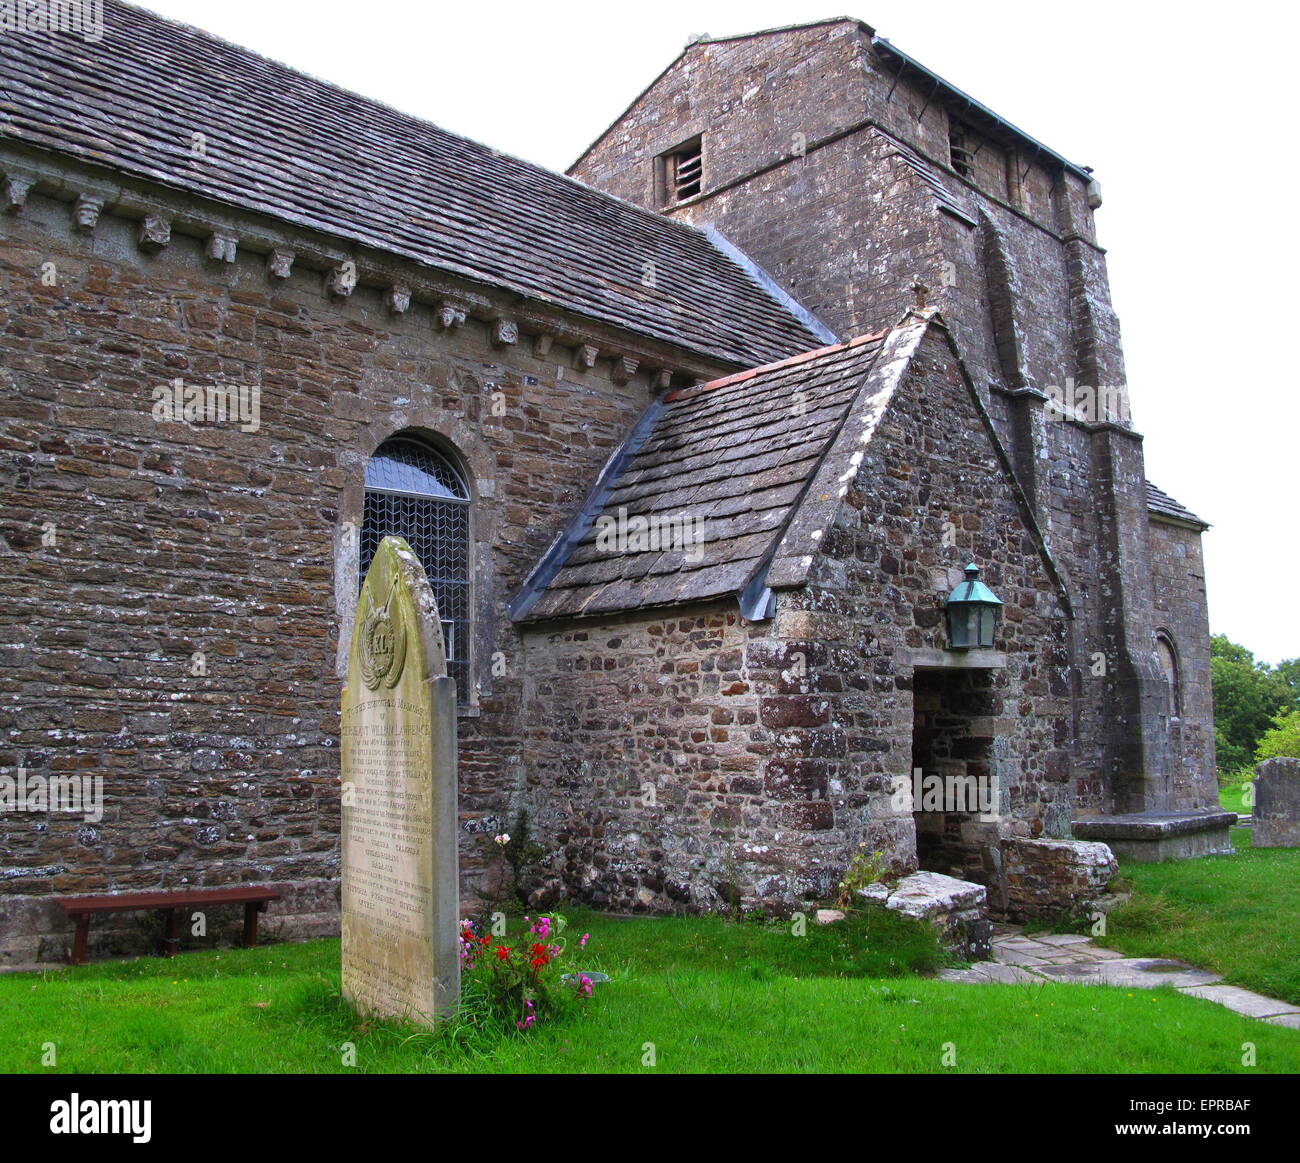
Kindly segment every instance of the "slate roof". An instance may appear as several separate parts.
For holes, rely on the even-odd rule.
[[[1147,509],[1153,513],[1199,526],[1204,529],[1209,529],[1209,524],[1204,521],[1149,481],[1146,481]]]
[[[805,325],[698,231],[271,61],[187,26],[108,0],[103,40],[90,44],[74,33],[0,35],[0,135],[381,250],[744,367],[782,358],[820,342]],[[192,134],[206,134],[206,157],[192,156]],[[656,263],[656,287],[642,286],[645,261]]]
[[[516,621],[607,613],[737,595],[773,556],[819,466],[863,388],[885,340],[884,331],[673,393],[652,409],[627,446],[610,463],[601,485],[571,530],[557,542],[511,608]],[[617,527],[621,512],[628,532],[635,517],[703,521],[703,543],[638,547],[634,541],[620,541],[614,549],[599,544],[601,529]]]

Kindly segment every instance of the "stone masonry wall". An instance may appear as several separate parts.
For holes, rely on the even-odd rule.
[[[998,645],[1006,666],[991,671],[970,731],[989,740],[989,767],[999,780],[1001,821],[971,878],[988,883],[997,876],[997,836],[1063,834],[1071,813],[1066,625],[1054,587],[946,342],[936,335],[925,342],[864,460],[806,589],[781,592],[773,621],[746,625],[732,604],[531,630],[527,642],[525,691],[529,801],[543,847],[557,854],[544,874],[549,893],[567,892],[608,908],[661,911],[740,904],[780,908],[828,896],[860,842],[900,873],[916,868],[916,825],[909,805],[897,803],[900,781],[910,780],[913,755],[913,672],[918,654],[944,652],[943,600],[972,557],[1007,605]]]
[[[1150,524],[1156,626],[1172,643],[1178,670],[1178,716],[1167,723],[1175,762],[1173,774],[1173,800],[1179,810],[1219,808],[1215,766],[1213,723],[1213,698],[1210,680],[1209,627],[1205,576],[1200,532],[1185,526],[1153,519]]]
[[[288,280],[268,278],[264,255],[241,250],[233,263],[205,259],[203,238],[178,235],[156,255],[138,247],[139,223],[104,214],[91,234],[72,230],[68,204],[33,195],[21,214],[0,218],[0,486],[6,499],[0,529],[0,767],[12,773],[103,775],[107,798],[103,820],[21,812],[0,816],[0,881],[5,899],[0,958],[57,957],[68,930],[49,895],[257,881],[284,887],[288,897],[268,918],[309,933],[331,930],[338,865],[337,719],[341,663],[357,587],[357,540],[365,461],[384,438],[403,429],[438,435],[462,458],[473,490],[476,691],[460,717],[460,806],[464,825],[494,827],[521,778],[516,733],[520,645],[502,610],[510,593],[564,523],[652,394],[645,375],[617,385],[604,359],[589,371],[559,342],[541,359],[528,338],[507,347],[493,344],[491,323],[476,317],[440,331],[434,306],[418,302],[400,316],[387,310],[380,289],[362,285],[347,299],[325,295],[322,272],[299,260]],[[180,377],[189,384],[259,385],[260,428],[155,420],[152,389]],[[462,877],[470,893],[484,865],[481,838],[465,833]],[[91,932],[104,948],[132,948],[130,918],[116,936],[111,921]]]
[[[970,717],[954,756],[986,766],[999,791],[995,835],[1066,835],[1073,810],[1068,624],[1061,599],[1025,520],[1019,500],[965,386],[957,360],[939,332],[931,327],[866,454],[834,528],[827,533],[812,585],[800,598],[808,638],[823,642],[833,663],[817,676],[831,703],[830,717],[846,731],[847,745],[836,774],[871,792],[877,777],[909,777],[913,762],[914,669],[942,654],[947,643],[944,602],[967,561],[979,564],[982,577],[1005,604],[996,645],[1006,666],[984,672],[971,698],[952,702],[950,709]],[[990,884],[997,876],[996,842],[986,842],[979,865],[961,869],[964,879]],[[880,793],[871,795],[867,816],[886,819],[890,811]]]

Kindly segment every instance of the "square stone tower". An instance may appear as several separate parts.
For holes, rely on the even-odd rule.
[[[628,200],[719,233],[842,339],[877,329],[919,300],[939,307],[995,425],[1070,595],[1073,618],[1070,668],[1054,679],[1074,702],[1069,780],[1077,812],[1085,816],[1217,811],[1204,580],[1199,537],[1207,525],[1150,486],[1145,478],[1142,437],[1133,426],[1118,327],[1094,222],[1102,193],[1090,170],[1067,160],[851,18],[727,38],[695,40],[577,160],[570,175]],[[1068,836],[1071,821],[1061,819],[1053,829]]]

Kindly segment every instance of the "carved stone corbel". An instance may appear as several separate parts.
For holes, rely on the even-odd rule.
[[[592,369],[595,365],[600,353],[598,348],[590,345],[581,345],[576,349],[575,358],[577,365],[586,370]]]
[[[23,175],[15,174],[8,174],[5,179],[4,194],[6,212],[17,213],[24,207],[27,196],[34,184],[34,179]]]
[[[282,248],[272,248],[266,256],[266,267],[269,277],[282,280],[287,279],[290,275],[296,255],[293,251]]]
[[[495,347],[506,347],[516,344],[518,340],[518,325],[510,320],[498,319],[492,324],[491,341]]]
[[[634,376],[639,365],[639,360],[624,356],[616,356],[612,358],[611,373],[611,378],[615,384],[624,385]]]
[[[141,250],[151,254],[156,254],[169,244],[171,240],[171,222],[165,217],[155,214],[147,214],[143,220],[138,238],[138,244]]]
[[[461,326],[465,322],[466,316],[465,310],[449,300],[444,300],[440,305],[435,318],[438,327],[444,330],[448,330]]]
[[[409,287],[399,284],[395,284],[386,290],[385,299],[386,307],[391,314],[398,315],[404,314],[409,310],[411,299],[411,291]]]
[[[329,294],[339,297],[345,298],[351,295],[358,283],[358,275],[356,265],[352,260],[346,260],[329,269],[326,280],[326,289]]]
[[[73,209],[74,228],[80,232],[87,233],[93,232],[104,206],[105,201],[102,197],[83,193],[76,199]]]
[[[228,263],[233,263],[236,257],[238,244],[235,236],[227,232],[217,230],[208,237],[206,248],[206,255],[210,260]]]

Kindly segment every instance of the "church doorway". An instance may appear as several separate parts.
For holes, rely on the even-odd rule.
[[[982,668],[915,669],[913,691],[912,802],[916,827],[918,868],[984,884],[991,883],[996,873],[999,792],[992,770],[996,718],[1000,701],[993,687],[993,671]]]

